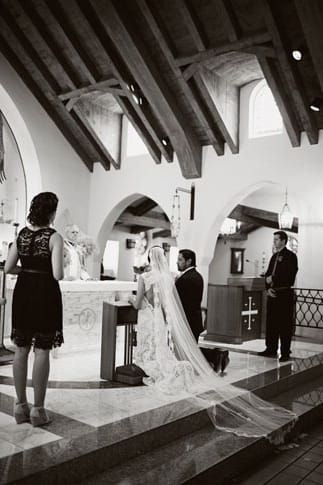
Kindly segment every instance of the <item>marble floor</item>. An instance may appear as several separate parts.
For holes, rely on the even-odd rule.
[[[101,380],[99,376],[100,364],[100,348],[93,344],[87,349],[75,346],[68,352],[64,350],[52,354],[49,387],[45,406],[52,420],[50,424],[42,428],[34,428],[29,424],[16,425],[12,415],[14,399],[14,390],[12,376],[12,365],[0,365],[0,483],[7,483],[9,476],[16,479],[20,477],[46,467],[49,463],[59,463],[64,460],[75,458],[104,444],[117,442],[193,414],[197,411],[196,403],[192,403],[184,392],[173,396],[162,394],[147,386],[130,387]],[[283,363],[256,355],[251,351],[265,348],[263,340],[245,343],[245,348],[230,353],[230,363],[225,373],[218,376],[220,388],[236,383],[246,383],[269,373],[278,380],[284,369],[284,375],[295,373],[300,368],[298,364],[316,356],[323,357],[323,345],[294,342],[293,347],[294,360]],[[33,356],[31,352],[29,361],[28,384],[28,402],[33,403],[33,395],[31,385],[31,371]],[[203,345],[211,346],[215,344],[204,340]]]

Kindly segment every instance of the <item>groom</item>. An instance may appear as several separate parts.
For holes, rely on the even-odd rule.
[[[178,270],[182,273],[176,278],[175,285],[178,293],[188,322],[194,336],[197,342],[200,334],[203,330],[201,304],[203,292],[203,279],[199,272],[196,271],[196,256],[194,251],[187,249],[183,249],[179,251],[177,262]],[[219,349],[212,349],[200,348],[205,357],[212,365],[217,373],[221,369],[223,372],[229,362],[228,351]]]
[[[200,334],[203,330],[202,319],[201,304],[203,292],[203,278],[196,270],[196,254],[191,250],[187,249],[183,249],[179,251],[177,262],[178,269],[181,273],[176,279],[175,283],[186,317],[197,342]]]

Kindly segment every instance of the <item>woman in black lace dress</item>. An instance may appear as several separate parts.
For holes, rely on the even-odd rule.
[[[40,426],[49,422],[44,406],[45,397],[49,373],[49,352],[52,347],[60,346],[63,342],[62,323],[62,300],[58,280],[63,279],[63,239],[54,229],[50,227],[55,217],[58,200],[55,194],[48,192],[38,194],[32,201],[28,218],[29,225],[20,231],[10,250],[5,266],[5,273],[19,272],[13,295],[12,318],[12,332],[11,337],[16,346],[13,367],[14,380],[17,397],[14,413],[17,424],[30,421],[33,426]],[[27,402],[26,389],[28,354],[32,345],[35,353],[32,376],[34,392],[34,405],[30,411]],[[17,267],[18,259],[21,263],[21,268]]]

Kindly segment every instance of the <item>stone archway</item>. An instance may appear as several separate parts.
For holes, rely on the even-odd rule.
[[[9,95],[3,86],[0,83],[0,89],[1,109],[14,135],[22,161],[25,173],[26,183],[26,190],[27,194],[26,201],[28,206],[33,196],[41,191],[42,185],[41,178],[40,165],[34,144],[31,135],[23,117],[17,107],[13,99]]]

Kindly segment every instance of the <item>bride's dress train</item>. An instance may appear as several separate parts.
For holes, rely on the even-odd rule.
[[[154,246],[150,251],[152,270],[141,275],[144,287],[144,294],[138,314],[137,329],[137,346],[134,351],[135,363],[143,369],[148,377],[144,377],[144,383],[153,386],[164,394],[168,394],[183,398],[184,394],[199,409],[207,409],[210,418],[217,428],[243,436],[255,437],[266,436],[273,441],[280,441],[296,421],[296,415],[288,410],[257,397],[254,393],[223,382],[213,370],[198,347],[187,321],[162,249]],[[270,437],[274,431],[274,440]],[[277,429],[281,429],[281,433],[277,433]]]

